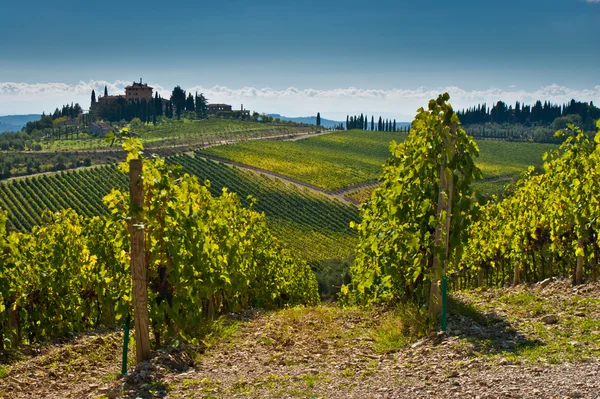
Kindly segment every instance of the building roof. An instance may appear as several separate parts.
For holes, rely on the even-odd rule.
[[[206,106],[213,107],[219,107],[217,106],[226,107],[231,107],[231,105],[227,104],[209,104]]]
[[[134,82],[132,85],[126,86],[126,89],[154,89],[146,84]]]
[[[105,134],[109,132],[113,129],[111,125],[101,122],[94,122],[96,123],[92,123],[89,125],[98,128],[100,131],[101,129],[102,134]]]

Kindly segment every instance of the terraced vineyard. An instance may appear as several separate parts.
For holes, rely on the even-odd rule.
[[[182,164],[186,172],[197,176],[201,181],[211,180],[210,189],[213,195],[219,195],[224,187],[238,194],[245,205],[249,205],[249,195],[256,199],[255,209],[266,214],[270,226],[281,241],[315,264],[330,259],[345,259],[350,255],[355,244],[355,234],[349,227],[349,222],[358,220],[358,212],[355,207],[275,179],[229,167],[225,165],[186,155],[167,158],[168,162]],[[108,212],[101,199],[114,187],[126,188],[127,178],[114,164],[72,172],[64,172],[10,181],[0,184],[0,207],[9,210],[9,228],[17,230],[29,230],[33,226],[43,222],[42,215],[45,210],[59,211],[70,207],[86,217]]]
[[[336,133],[295,141],[248,142],[209,148],[200,152],[209,155],[216,156],[272,171],[333,191],[359,183],[376,180],[381,172],[381,166],[389,156],[389,144],[391,140],[402,141],[407,137],[404,133],[353,130]],[[477,190],[484,194],[498,193],[508,183],[513,180],[530,165],[541,167],[543,153],[555,148],[557,145],[533,143],[480,140],[478,144],[481,151],[477,164],[483,172],[484,180],[476,183]],[[367,197],[372,189],[364,189],[350,194],[349,198],[360,201]]]

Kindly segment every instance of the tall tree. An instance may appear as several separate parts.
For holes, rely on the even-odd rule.
[[[188,93],[188,97],[187,97],[185,105],[186,111],[190,111],[194,113],[195,109],[194,99],[191,93]]]
[[[96,101],[96,96],[95,91],[93,88],[91,95],[91,102],[93,105]]]
[[[196,112],[198,117],[202,117],[206,116],[207,103],[208,103],[202,92],[199,96],[196,91],[196,105],[195,103],[196,108]]]
[[[375,127],[374,122],[374,116],[372,116],[371,121],[371,131],[374,131],[374,125]]]
[[[104,96],[106,97],[108,96],[108,92],[107,87],[105,84],[104,92]]]
[[[316,124],[317,126],[321,126],[321,121],[320,112],[318,112],[316,118]]]
[[[174,108],[175,106],[175,112],[179,120],[182,113],[185,108],[186,102],[186,93],[180,86],[176,86],[173,90],[171,96],[171,103]]]

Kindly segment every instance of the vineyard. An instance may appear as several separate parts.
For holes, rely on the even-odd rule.
[[[136,124],[132,128],[147,148],[174,146],[201,146],[206,144],[234,139],[247,139],[313,132],[313,127],[300,125],[268,123],[212,118],[203,120],[173,119],[167,119],[155,126],[151,124]],[[109,148],[103,137],[94,136],[84,133],[58,140],[51,138],[40,141],[41,151],[50,152],[104,150]]]
[[[210,148],[201,152],[272,171],[333,191],[359,183],[377,180],[381,173],[381,166],[389,156],[390,141],[402,142],[406,137],[405,133],[354,130],[345,132],[336,133],[290,142],[273,141],[256,143],[249,142]],[[480,156],[476,161],[483,174],[483,180],[475,182],[476,189],[486,195],[501,192],[504,186],[512,181],[530,165],[542,167],[542,155],[557,146],[549,144],[481,140],[479,144],[481,149]],[[351,194],[349,198],[359,201],[367,198],[372,190],[366,189]]]
[[[195,343],[197,330],[222,312],[230,312],[256,306],[270,308],[290,304],[314,304],[319,302],[316,279],[308,264],[283,250],[269,232],[263,215],[251,209],[240,206],[238,197],[228,192],[216,198],[195,177],[182,173],[179,166],[169,166],[159,158],[144,162],[143,210],[132,210],[127,192],[114,189],[103,200],[110,212],[104,217],[85,218],[71,210],[55,213],[43,212],[40,226],[36,226],[29,232],[5,232],[6,212],[0,212],[0,351],[7,345],[14,350],[24,343],[31,344],[103,325],[114,325],[131,313],[132,297],[136,292],[130,285],[130,265],[135,244],[129,232],[137,226],[131,222],[132,215],[145,225],[141,235],[146,244],[141,253],[148,263],[142,266],[149,281],[149,311],[156,349],[172,339],[183,338]]]
[[[392,140],[401,141],[406,137],[406,133],[352,130],[344,133],[334,133],[292,142],[279,142],[271,141],[257,144],[252,142],[217,147],[204,150],[203,153],[230,159],[237,162],[254,166],[269,170],[333,191],[355,184],[378,179],[381,172],[381,165],[389,155],[389,145]]]
[[[349,227],[349,222],[359,219],[356,208],[283,182],[278,180],[235,169],[218,163],[187,155],[166,158],[170,164],[182,164],[185,172],[197,176],[201,182],[210,180],[210,190],[213,196],[220,195],[224,187],[238,194],[244,206],[250,205],[249,194],[256,200],[255,209],[266,214],[268,222],[278,239],[310,261],[317,263],[330,259],[345,259],[349,257],[355,244],[355,234]],[[101,199],[115,188],[126,188],[128,179],[114,164],[76,171],[37,176],[0,183],[0,207],[8,211],[8,226],[10,230],[27,231],[43,222],[43,213],[48,210],[54,212],[69,208],[75,210],[81,215],[88,217],[107,214],[108,210]]]
[[[188,394],[191,387],[228,397],[268,394],[273,397],[325,395],[334,387],[340,392],[358,376],[372,387],[383,379],[390,387],[382,393],[400,393],[405,384],[387,376],[416,374],[411,389],[425,397],[436,397],[426,380],[433,375],[449,398],[459,391],[449,378],[471,385],[470,374],[482,371],[482,382],[503,368],[587,361],[586,375],[596,375],[600,340],[598,281],[600,250],[600,120],[594,136],[572,125],[558,132],[562,145],[476,140],[463,129],[445,93],[418,110],[409,135],[361,131],[334,133],[299,141],[246,142],[145,160],[142,141],[124,129],[120,138],[131,162],[0,182],[0,352],[122,323],[140,309],[147,309],[155,349],[162,349],[152,363],[144,364],[118,385],[111,376],[113,388],[132,397],[164,397],[169,389]],[[280,173],[332,191],[351,186],[344,195],[363,204],[358,208],[329,196],[268,175],[208,159],[204,155],[222,157]],[[162,379],[178,367],[160,366],[164,358],[182,362],[198,380]],[[135,248],[141,249],[138,264],[146,277],[131,280]],[[144,281],[147,302],[133,301],[138,282]],[[485,199],[478,195],[511,183],[501,196]],[[0,375],[0,395],[18,384]],[[237,361],[244,372],[238,381],[229,367]],[[316,306],[322,299],[338,299],[342,305]],[[136,161],[143,179],[127,176]],[[366,397],[364,386],[352,388],[356,397]],[[129,200],[139,181],[140,201]],[[508,374],[535,374],[528,367]],[[469,394],[489,385],[476,382]],[[91,383],[80,392],[93,392],[98,386]],[[580,389],[595,393],[597,382]],[[402,139],[389,146],[390,135]],[[379,186],[360,184],[378,179]]]

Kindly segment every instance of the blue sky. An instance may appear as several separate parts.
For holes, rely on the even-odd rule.
[[[102,1],[96,2],[19,0],[0,4],[0,114],[38,112],[62,98],[51,95],[57,83],[79,87],[80,83],[109,82],[119,88],[119,81],[131,81],[140,78],[167,91],[177,84],[185,88],[213,89],[217,86],[226,88],[229,97],[212,96],[235,103],[245,101],[252,107],[254,98],[238,95],[242,88],[270,89],[272,93],[285,93],[288,88],[334,92],[338,97],[328,96],[329,101],[298,101],[295,109],[293,101],[255,101],[261,110],[300,115],[312,112],[319,106],[334,115],[363,110],[367,112],[379,110],[409,118],[418,103],[381,103],[362,98],[343,97],[349,87],[371,91],[415,90],[457,88],[465,102],[493,95],[526,98],[550,87],[597,98],[600,82],[600,0],[528,0],[495,2],[466,0],[458,2],[440,1],[416,2],[398,1],[232,1]],[[31,87],[36,84],[43,96],[33,96]],[[85,101],[82,95],[74,92],[77,101]],[[29,85],[15,90],[15,83]],[[7,82],[13,84],[12,92],[6,89]]]

